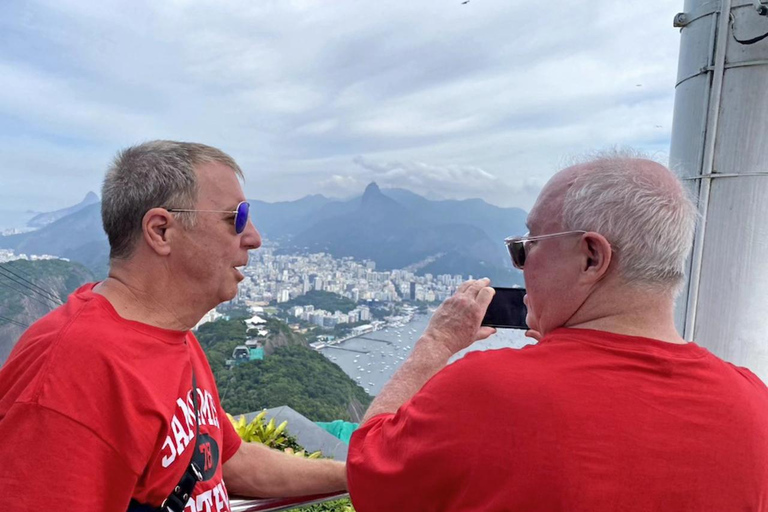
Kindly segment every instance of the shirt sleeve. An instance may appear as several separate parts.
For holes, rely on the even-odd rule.
[[[222,418],[220,427],[221,427],[223,438],[223,445],[221,465],[222,465],[228,461],[238,450],[241,446],[242,440],[237,433],[223,409],[219,404],[219,418]]]
[[[138,477],[129,468],[121,456],[89,428],[53,410],[32,403],[15,403],[0,423],[0,462],[0,493],[3,510],[19,512],[48,510],[80,512],[86,510],[96,512],[126,510]]]
[[[463,416],[465,405],[471,400],[467,382],[471,379],[452,365],[440,372],[394,414],[381,414],[370,419],[355,432],[351,438],[347,462],[348,485],[353,505],[358,512],[384,511],[417,511],[462,510],[456,507],[466,496],[464,476],[475,462],[478,455],[472,452],[470,440],[476,435],[476,426],[471,419]]]

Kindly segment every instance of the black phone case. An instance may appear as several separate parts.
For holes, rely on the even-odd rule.
[[[525,293],[525,289],[519,288],[507,288],[495,287],[496,293],[480,325],[498,328],[521,329],[526,330],[528,328],[525,322],[527,309],[523,301]]]

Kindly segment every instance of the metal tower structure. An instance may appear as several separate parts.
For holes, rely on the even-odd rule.
[[[684,293],[678,304],[677,321],[686,339],[692,339],[726,360],[749,368],[763,380],[768,382],[768,0],[686,0],[684,11],[675,17],[674,25],[682,29],[669,166],[682,177],[698,203],[700,217]]]

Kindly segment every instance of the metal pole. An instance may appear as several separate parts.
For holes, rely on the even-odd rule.
[[[703,164],[701,173],[702,178],[699,190],[698,203],[700,218],[694,243],[691,266],[689,291],[688,292],[684,336],[685,340],[693,340],[695,336],[695,330],[704,243],[710,195],[711,177],[713,170],[715,151],[715,144],[721,103],[727,38],[729,27],[731,0],[722,0],[717,27],[717,31],[713,34],[716,44],[714,59],[714,66],[707,119],[707,126],[705,134]]]

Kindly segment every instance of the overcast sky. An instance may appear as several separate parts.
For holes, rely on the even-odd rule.
[[[614,145],[630,145],[667,159],[680,34],[671,24],[683,1],[618,2],[614,0],[555,2],[504,0],[400,0],[272,0],[212,1],[2,0],[0,10],[0,209],[52,210],[78,202],[90,189],[98,192],[105,169],[118,149],[147,139],[164,138],[208,143],[229,152],[246,171],[246,196],[268,201],[291,200],[314,192],[336,197],[357,194],[373,179],[383,187],[402,187],[430,197],[455,198],[480,197],[496,205],[529,208],[542,184],[573,155]]]

